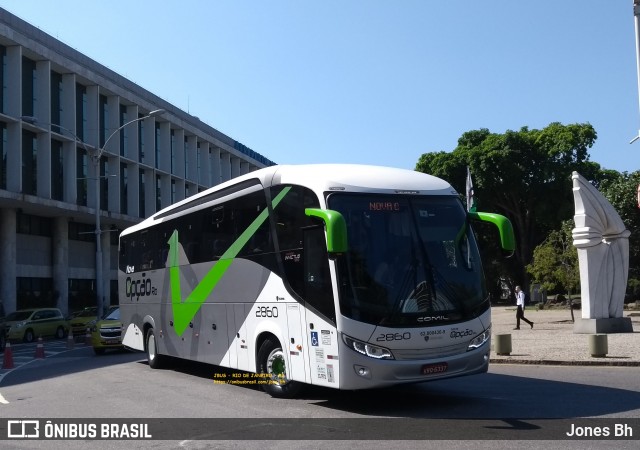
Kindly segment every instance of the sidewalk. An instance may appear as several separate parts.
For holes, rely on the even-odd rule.
[[[589,350],[589,334],[574,334],[570,309],[537,310],[533,308],[527,308],[524,316],[535,324],[532,330],[527,323],[521,322],[520,330],[514,330],[516,323],[515,306],[500,306],[492,308],[492,332],[491,363],[545,364],[568,365],[601,365],[640,366],[640,311],[624,311],[624,317],[631,317],[634,333],[607,334],[608,354],[604,357],[591,357]],[[496,355],[495,350],[495,341],[498,334],[511,334],[512,351],[510,355]],[[581,310],[574,310],[574,318],[581,319]]]

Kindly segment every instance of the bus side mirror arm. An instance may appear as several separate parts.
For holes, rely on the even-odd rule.
[[[305,214],[310,217],[316,217],[320,219],[324,222],[326,228],[327,242],[327,250],[329,254],[344,253],[348,250],[346,222],[342,214],[334,210],[314,208],[305,208]]]
[[[468,218],[472,220],[492,223],[497,227],[500,235],[501,247],[508,252],[510,252],[510,256],[512,256],[515,250],[515,237],[512,225],[508,218],[500,214],[481,212],[468,212]]]

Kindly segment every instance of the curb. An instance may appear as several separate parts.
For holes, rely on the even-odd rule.
[[[532,365],[545,365],[568,366],[581,366],[622,367],[640,367],[640,361],[577,361],[555,360],[540,360],[508,359],[490,359],[490,364],[509,364]]]

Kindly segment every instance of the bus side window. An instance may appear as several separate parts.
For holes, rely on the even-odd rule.
[[[309,304],[335,323],[336,318],[329,266],[327,248],[325,240],[324,228],[321,226],[314,226],[303,229],[304,298]]]

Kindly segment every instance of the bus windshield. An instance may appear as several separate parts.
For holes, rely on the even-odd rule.
[[[355,320],[382,326],[424,326],[430,323],[462,321],[475,317],[487,309],[489,305],[478,249],[472,232],[468,225],[466,213],[458,197],[381,195],[334,193],[327,198],[329,208],[339,211],[346,220],[349,249],[345,256],[338,259],[338,273],[340,288],[340,306],[342,314]]]

